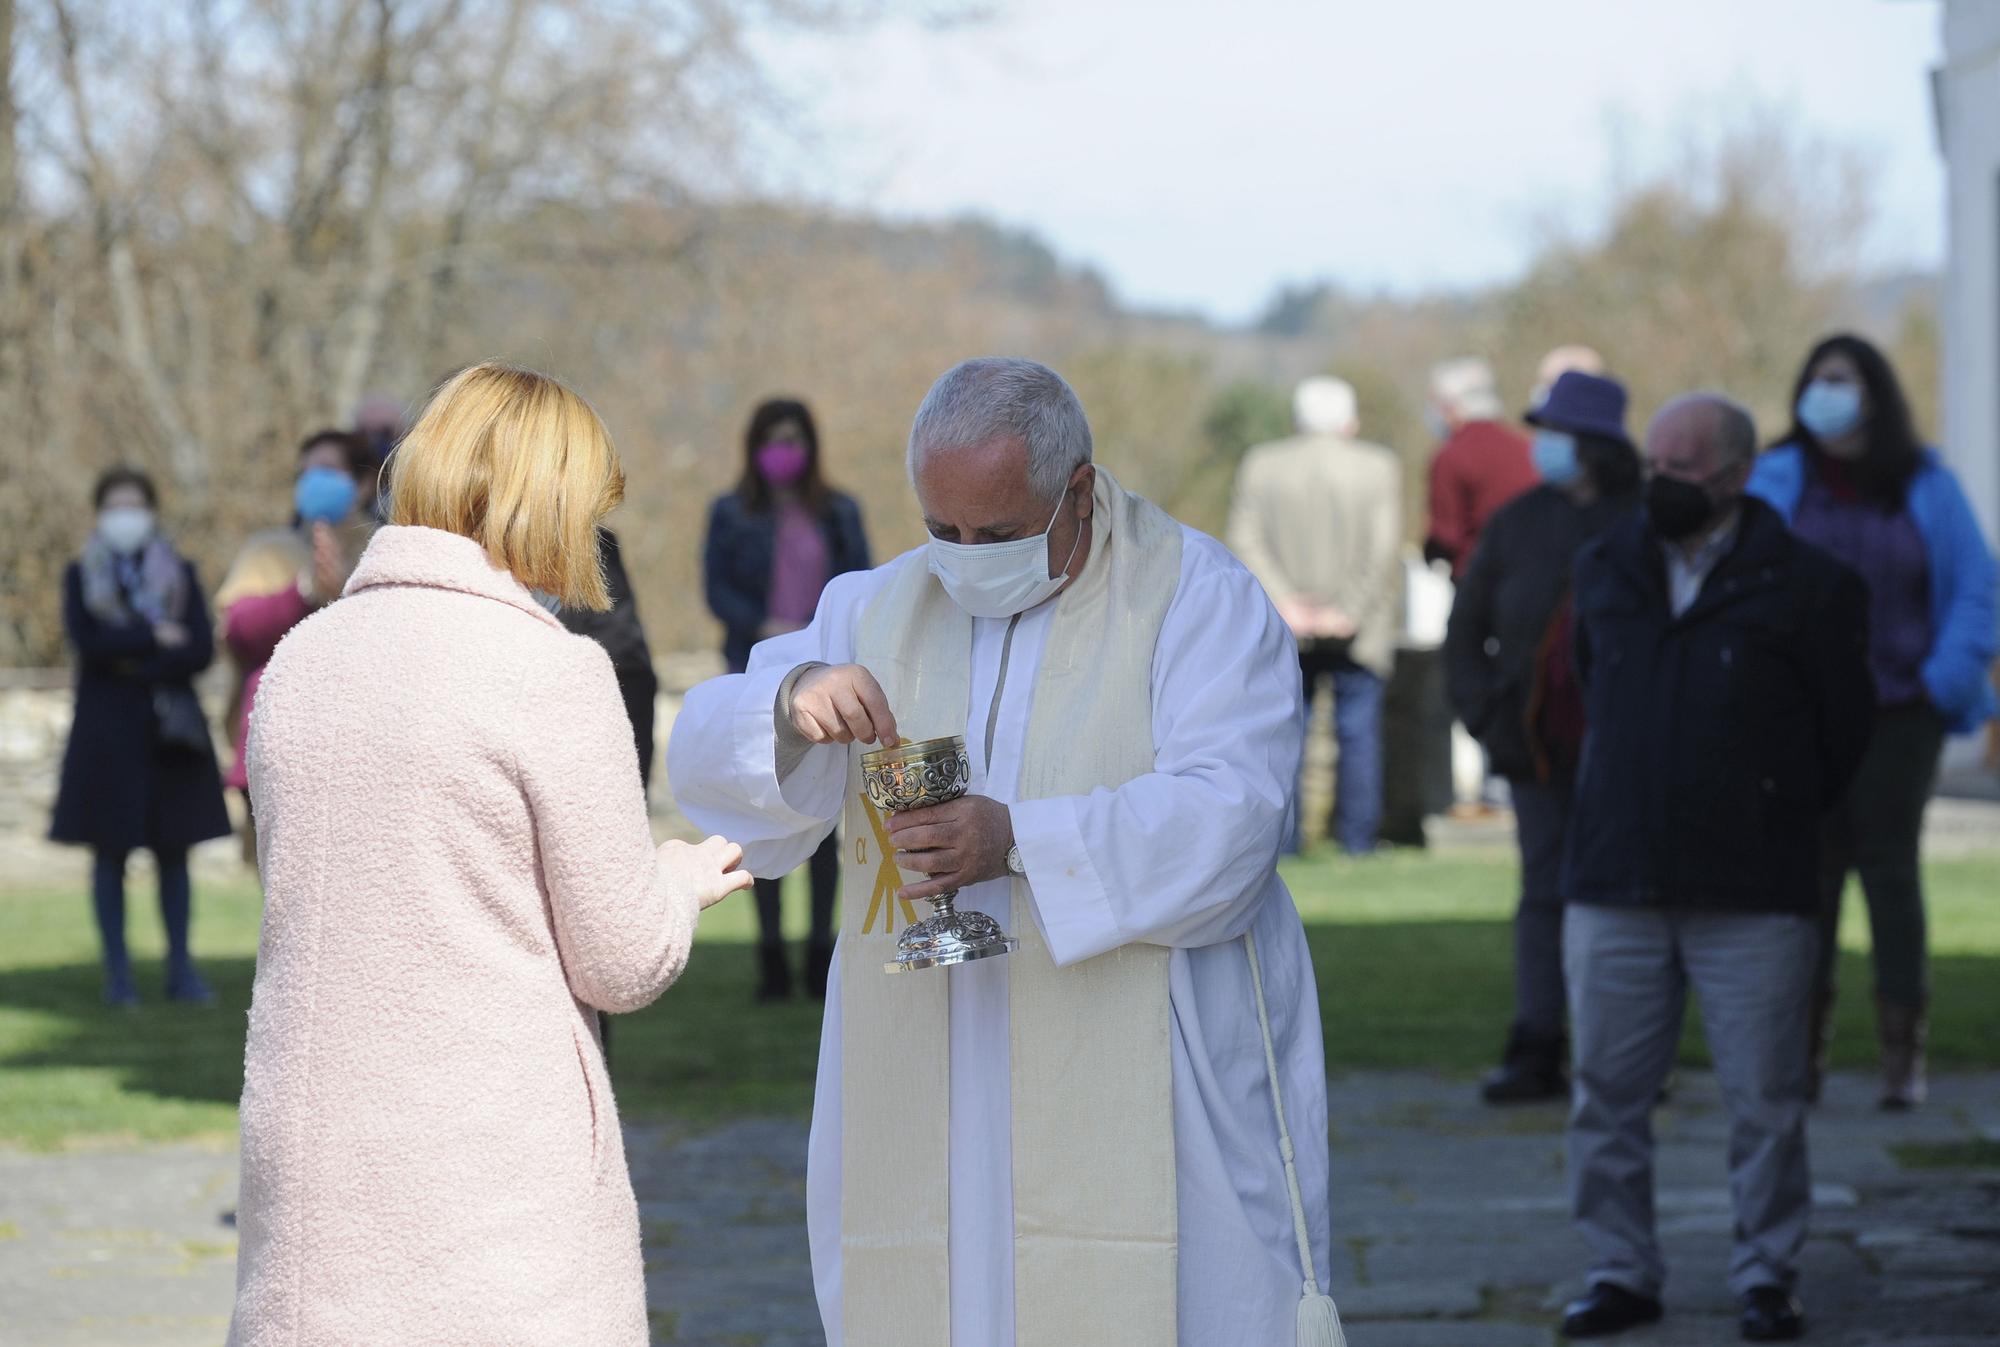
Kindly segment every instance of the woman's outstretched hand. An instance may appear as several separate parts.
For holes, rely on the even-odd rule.
[[[739,868],[743,855],[741,846],[718,836],[710,836],[699,843],[691,844],[676,840],[665,843],[661,848],[662,859],[679,871],[697,897],[701,909],[705,910],[735,892],[751,887],[754,877]]]

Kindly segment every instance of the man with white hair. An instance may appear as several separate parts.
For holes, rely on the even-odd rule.
[[[1562,374],[1572,372],[1588,374],[1594,377],[1606,377],[1607,367],[1602,357],[1593,347],[1577,344],[1564,344],[1551,349],[1541,360],[1537,369],[1536,381],[1529,400],[1530,412],[1540,409]]]
[[[1441,441],[1429,469],[1429,525],[1425,547],[1426,559],[1447,561],[1455,579],[1464,573],[1487,521],[1502,507],[1538,483],[1527,438],[1500,420],[1503,414],[1491,367],[1483,358],[1465,357],[1442,362],[1432,370],[1427,418]]]
[[[1005,1347],[1065,1342],[1107,1347],[1337,1341],[1331,1299],[1324,1069],[1313,972],[1298,915],[1275,871],[1300,753],[1301,722],[1290,635],[1247,572],[1218,544],[1126,491],[1093,464],[1090,428],[1072,390],[1053,370],[1021,359],[975,359],[946,372],[920,406],[909,439],[909,472],[931,541],[875,570],[833,579],[809,628],[757,645],[747,670],[692,691],[671,738],[668,769],[682,809],[704,825],[726,819],[754,874],[782,874],[808,857],[844,812],[846,903],[827,1000],[808,1162],[808,1228],[822,1319],[832,1347]],[[951,802],[882,817],[860,791],[861,746],[961,734],[971,790]],[[1010,956],[886,977],[911,902],[954,890],[960,913],[987,913],[1021,944]]]
[[[1356,439],[1359,427],[1353,388],[1340,378],[1314,377],[1299,384],[1294,399],[1295,436],[1248,450],[1239,469],[1227,532],[1230,545],[1263,586],[1297,640],[1305,702],[1309,707],[1322,680],[1332,681],[1338,754],[1332,835],[1351,854],[1368,854],[1376,845],[1382,813],[1382,703],[1394,659],[1402,531],[1400,464],[1391,450]]]

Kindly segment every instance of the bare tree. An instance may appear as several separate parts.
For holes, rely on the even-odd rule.
[[[161,467],[183,529],[239,533],[243,491],[274,488],[289,466],[275,449],[317,424],[340,424],[366,389],[385,386],[412,395],[457,362],[492,351],[467,282],[487,264],[545,248],[584,250],[618,212],[676,206],[747,179],[736,160],[747,125],[777,112],[749,43],[756,28],[867,20],[894,0],[155,0],[5,0],[9,81],[0,140],[0,386],[14,407],[45,382],[38,442],[75,460],[139,459]],[[566,213],[570,232],[554,242],[502,227],[545,212]],[[645,266],[686,250],[655,238]]]

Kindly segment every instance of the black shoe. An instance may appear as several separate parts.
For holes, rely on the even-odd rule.
[[[804,982],[808,996],[817,1001],[825,1001],[829,971],[833,955],[832,947],[809,943],[805,951]]]
[[[1569,1338],[1586,1338],[1608,1336],[1658,1321],[1663,1314],[1661,1302],[1612,1283],[1602,1282],[1591,1286],[1586,1294],[1566,1307],[1561,1328],[1562,1335]]]
[[[1540,1034],[1517,1024],[1510,1033],[1501,1066],[1484,1078],[1480,1096],[1489,1104],[1538,1102],[1565,1099],[1569,1096],[1569,1082],[1563,1068],[1567,1045],[1565,1036]]]
[[[1481,1084],[1481,1097],[1486,1103],[1495,1105],[1563,1100],[1570,1096],[1570,1083],[1561,1069],[1550,1071],[1527,1063],[1507,1062],[1487,1075]]]
[[[1744,1307],[1740,1318],[1741,1335],[1744,1340],[1763,1342],[1789,1341],[1802,1338],[1805,1325],[1804,1308],[1796,1297],[1781,1287],[1764,1286],[1753,1289],[1744,1296]]]
[[[201,977],[190,967],[170,976],[167,986],[167,998],[172,1001],[204,1008],[214,1008],[217,1003],[216,995]]]
[[[781,1002],[790,999],[792,992],[792,980],[785,949],[782,945],[768,946],[759,945],[758,950],[760,979],[755,999],[761,1003]]]

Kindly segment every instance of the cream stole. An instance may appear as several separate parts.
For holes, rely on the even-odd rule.
[[[1166,949],[1137,944],[1058,970],[1041,936],[1024,881],[1016,880],[1008,931],[1023,943],[1009,958],[1012,1060],[977,1069],[1011,1069],[1017,1342],[1074,1343],[1102,1347],[1170,1347],[1176,1340],[1177,1219]],[[844,1336],[849,1347],[942,1347],[950,1342],[949,1261],[948,970],[885,974],[900,929],[928,906],[897,901],[898,876],[884,826],[860,792],[857,747],[850,755],[842,930],[842,1261]],[[1039,669],[1014,673],[1036,678],[1020,782],[1021,799],[1084,794],[1121,785],[1153,769],[1151,670],[1160,627],[1179,583],[1182,536],[1176,521],[1097,470],[1092,551],[1082,576],[1058,598]],[[906,738],[938,737],[986,724],[987,707],[970,707],[971,622],[921,564],[908,564],[860,616],[856,659],[879,678]]]

